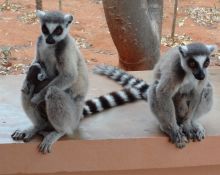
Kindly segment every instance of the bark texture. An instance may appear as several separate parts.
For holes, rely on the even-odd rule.
[[[119,56],[119,63],[121,67],[127,70],[139,70],[152,69],[159,58],[160,54],[160,48],[161,28],[162,24],[163,4],[163,0],[103,0],[104,11],[109,29],[114,43],[117,49]]]
[[[36,4],[36,10],[42,10],[43,6],[42,8],[42,0],[35,0]]]
[[[171,37],[173,40],[174,41],[175,30],[176,26],[177,10],[178,6],[178,0],[175,0],[174,9],[173,21],[172,24]]]

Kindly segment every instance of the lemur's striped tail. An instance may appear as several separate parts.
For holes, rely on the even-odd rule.
[[[147,98],[147,90],[149,86],[144,80],[137,78],[130,74],[129,74],[121,69],[120,69],[116,67],[102,64],[95,67],[93,71],[94,71],[94,73],[107,76],[109,78],[117,82],[124,87],[129,88],[135,88],[139,90],[143,97],[143,98]]]
[[[112,92],[106,95],[101,96],[96,98],[91,99],[86,101],[83,110],[83,116],[86,117],[93,114],[103,111],[107,109],[122,105],[126,103],[132,102],[136,101],[140,99],[143,99],[141,95],[139,90],[134,88],[129,88],[131,89],[125,89],[118,91]]]

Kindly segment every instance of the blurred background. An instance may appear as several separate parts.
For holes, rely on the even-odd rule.
[[[36,0],[0,0],[0,75],[17,74],[24,74],[35,55],[35,42],[40,33],[40,26],[35,14],[36,8]],[[75,20],[71,28],[71,33],[76,40],[79,47],[84,55],[87,63],[90,68],[97,64],[104,63],[118,66],[118,54],[113,42],[107,25],[101,0],[42,0],[42,10],[61,10],[66,13],[74,14]],[[165,0],[164,3],[162,31],[161,46],[161,54],[169,48],[181,44],[187,44],[194,41],[198,41],[210,44],[217,44],[220,48],[220,0],[180,0],[178,4],[176,20],[176,27],[175,34],[173,39],[170,37],[174,12],[174,0]],[[214,58],[211,65],[215,67],[220,66],[220,51],[218,51],[214,54]]]

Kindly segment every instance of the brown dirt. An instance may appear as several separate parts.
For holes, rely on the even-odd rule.
[[[99,0],[63,0],[63,11],[73,14],[77,22],[72,26],[71,33],[76,39],[83,38],[88,46],[88,48],[80,48],[85,57],[90,68],[94,65],[101,63],[116,65],[118,65],[118,58],[117,51],[113,43],[106,23],[102,5]],[[13,3],[20,5],[22,7],[16,11],[8,10],[0,12],[0,31],[1,35],[0,40],[0,48],[4,48],[6,46],[12,47],[11,51],[12,55],[10,61],[13,66],[20,63],[25,64],[30,64],[34,56],[36,39],[40,33],[40,29],[38,21],[32,23],[26,24],[20,20],[21,16],[28,12],[34,12],[35,6],[35,0],[28,1],[26,0],[13,0]],[[177,24],[176,33],[180,35],[185,34],[190,36],[195,41],[200,41],[202,42],[216,44],[220,47],[220,37],[219,33],[220,27],[219,23],[209,27],[201,26],[197,24],[191,19],[188,17],[181,28]],[[189,7],[220,7],[220,0],[208,0],[210,1],[202,0],[187,0],[183,1],[180,1],[178,15],[178,20],[187,16],[188,15],[183,10]],[[167,0],[165,1],[163,28],[163,35],[170,35],[173,10],[173,0]],[[43,1],[43,8],[46,10],[58,10],[58,1],[51,0]],[[17,74],[23,72],[19,67],[18,70],[11,71],[10,74]],[[169,48],[165,46],[161,46],[161,51],[163,52]],[[1,5],[5,0],[0,0]]]

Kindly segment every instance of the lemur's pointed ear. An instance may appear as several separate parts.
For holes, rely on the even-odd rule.
[[[46,12],[39,10],[36,11],[36,16],[39,18],[41,18],[46,15]]]
[[[188,52],[188,50],[187,46],[179,46],[178,50],[179,48],[179,51],[183,57],[186,57]]]
[[[217,50],[218,46],[217,48],[217,45],[206,45],[207,48],[210,54],[214,51]]]
[[[74,19],[73,16],[69,14],[65,14],[64,19],[67,25],[70,25],[68,24],[72,23],[73,19]]]

